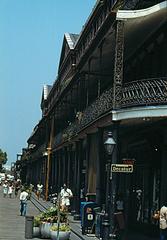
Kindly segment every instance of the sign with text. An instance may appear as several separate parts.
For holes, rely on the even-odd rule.
[[[131,164],[112,164],[111,167],[111,171],[113,172],[115,172],[120,173],[118,172],[123,173],[132,173],[133,171],[133,165]]]
[[[127,164],[130,165],[135,163],[135,159],[123,158],[122,161],[123,164]]]

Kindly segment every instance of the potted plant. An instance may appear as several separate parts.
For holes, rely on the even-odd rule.
[[[63,240],[68,240],[70,237],[71,232],[70,229],[69,225],[67,223],[63,223],[65,224],[61,224],[60,226],[56,225],[58,226],[52,226],[50,230],[50,236],[52,240],[58,240],[56,239]]]
[[[57,207],[53,207],[49,208],[46,212],[43,212],[40,216],[41,223],[40,226],[41,238],[50,238],[50,228],[54,226],[57,226],[58,218],[58,211]],[[59,222],[61,227],[62,222],[63,223],[67,223],[67,213],[66,213],[62,211],[60,211],[60,220]]]
[[[57,209],[56,207],[52,207],[50,208],[44,212],[40,214],[42,215],[40,216],[41,220],[40,231],[41,233],[41,238],[50,238],[50,227],[54,225],[57,221]]]

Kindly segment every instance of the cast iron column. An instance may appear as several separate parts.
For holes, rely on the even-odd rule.
[[[116,24],[116,37],[115,56],[114,73],[114,77],[113,96],[113,109],[117,109],[121,107],[122,94],[122,90],[123,72],[123,63],[124,45],[124,23],[122,20],[118,20]]]

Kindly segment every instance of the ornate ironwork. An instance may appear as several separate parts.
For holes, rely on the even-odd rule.
[[[111,109],[112,109],[112,100],[113,92],[112,88],[106,91],[94,102],[83,112],[79,119],[75,121],[76,122],[70,124],[68,128],[63,132],[61,140],[70,140],[72,136],[73,136],[76,134],[90,123],[96,120],[97,120],[97,118],[104,114]],[[60,141],[60,137],[59,135],[59,139]]]
[[[47,147],[45,142],[44,144],[43,144],[36,149],[33,149],[35,150],[28,152],[26,158],[27,156],[27,160],[34,160],[40,157],[43,157],[44,152],[45,152]]]
[[[121,108],[122,108],[146,105],[146,106],[150,105],[161,104],[167,104],[167,78],[155,78],[151,79],[145,79],[127,83],[123,85],[122,89],[121,104]],[[72,123],[60,134],[56,137],[57,138],[55,146],[65,141],[69,140],[73,137],[80,131],[89,124],[96,120],[102,115],[108,111],[112,109],[113,99],[113,89],[111,88],[103,93],[100,97],[87,108],[82,114],[80,119]]]
[[[110,9],[107,8],[107,4],[106,1],[98,1],[94,9],[95,9],[97,5],[101,3],[102,5],[101,4],[100,14],[94,15],[94,18],[92,22],[88,25],[89,20],[92,14],[92,12],[90,15],[87,21],[84,26],[87,30],[82,32],[84,33],[82,34],[81,34],[80,40],[78,45],[76,44],[77,49],[76,56],[76,66],[80,61],[81,59],[92,43],[98,33],[109,15],[110,15]]]
[[[162,78],[156,79],[158,78],[154,78],[152,79],[148,79],[140,80],[132,82],[125,84],[123,88],[122,89],[122,94],[121,107],[137,106],[142,105],[162,104],[166,104],[167,102],[167,78]]]
[[[113,102],[113,108],[116,109],[120,107],[121,100],[122,96],[122,89],[123,71],[123,61],[124,43],[124,22],[122,21],[117,21],[116,38],[115,56],[114,76],[114,82],[113,91],[114,95]]]
[[[127,10],[131,10],[136,9],[136,5],[141,1],[139,0],[126,0],[123,5],[122,9]]]
[[[150,1],[146,0],[117,0],[115,4],[114,9],[119,9],[130,10],[134,10],[147,8],[153,6],[153,5],[158,3],[164,0],[148,0]]]

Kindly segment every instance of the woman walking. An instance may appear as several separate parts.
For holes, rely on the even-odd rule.
[[[3,197],[5,198],[7,196],[8,192],[8,184],[6,180],[3,185]]]
[[[12,196],[13,190],[13,186],[10,182],[8,189],[8,195],[10,199]]]

